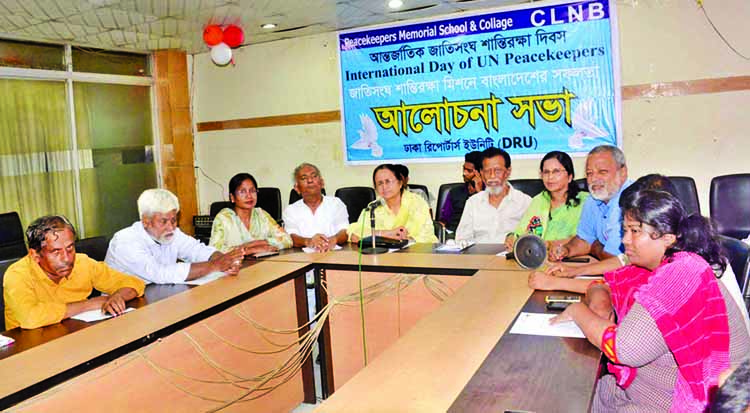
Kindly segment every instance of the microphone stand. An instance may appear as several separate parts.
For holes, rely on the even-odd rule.
[[[362,248],[361,252],[366,255],[381,254],[386,252],[389,250],[386,248],[376,246],[375,227],[375,216],[374,212],[379,203],[370,207],[371,238],[372,242],[371,247]],[[362,240],[359,241],[362,242]]]

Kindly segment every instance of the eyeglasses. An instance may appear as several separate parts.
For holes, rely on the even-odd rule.
[[[554,177],[560,176],[566,170],[562,169],[555,169],[551,170],[543,170],[541,174],[543,178]]]
[[[387,179],[384,180],[376,182],[376,187],[390,186],[392,184],[398,181],[395,180]]]
[[[258,189],[250,189],[248,190],[244,189],[240,189],[236,191],[238,196],[256,195],[258,191],[256,190]]]

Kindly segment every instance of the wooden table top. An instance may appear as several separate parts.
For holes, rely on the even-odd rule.
[[[183,328],[195,321],[194,317],[203,314],[204,318],[242,301],[254,293],[280,283],[307,266],[299,263],[259,262],[242,269],[237,276],[226,277],[182,293],[173,295],[124,315],[78,329],[74,334],[62,334],[54,339],[45,336],[48,328],[58,332],[59,326],[21,331],[29,340],[36,339],[47,341],[42,345],[37,345],[0,361],[0,400],[57,375],[78,368],[104,354],[126,353],[140,346],[139,342],[151,335],[167,329]]]
[[[319,406],[316,412],[387,412],[391,411],[426,412],[446,411],[500,339],[533,291],[527,286],[527,273],[517,271],[482,271],[477,272],[469,281],[435,311],[421,320],[407,333]]]
[[[525,411],[544,412],[588,412],[596,381],[601,352],[585,339],[537,336],[510,334],[506,332],[451,406],[449,412]],[[525,312],[542,313],[546,312],[544,297],[551,292],[535,291],[521,311]]]
[[[474,271],[484,269],[518,271],[529,272],[521,267],[513,260],[508,260],[503,256],[495,256],[499,252],[504,251],[504,246],[497,244],[477,244],[460,253],[436,253],[432,250],[438,244],[415,244],[407,249],[396,252],[376,255],[362,255],[360,264],[367,270],[377,267],[382,270],[386,267],[405,269],[411,269],[418,271],[447,274],[453,272],[457,274],[471,275]],[[295,262],[321,264],[328,266],[354,267],[359,264],[359,253],[350,245],[346,245],[343,249],[321,253],[305,253],[298,249],[284,250],[281,254],[269,258],[269,260],[281,262]]]

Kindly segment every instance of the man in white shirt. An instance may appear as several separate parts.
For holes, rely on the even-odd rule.
[[[283,220],[286,232],[291,235],[294,247],[309,247],[321,252],[333,249],[336,245],[347,242],[348,213],[345,205],[339,198],[322,195],[324,181],[317,166],[307,163],[303,163],[294,169],[295,189],[303,198],[288,206],[283,213]]]
[[[458,226],[456,230],[456,240],[467,240],[479,243],[503,243],[507,234],[514,230],[531,202],[531,197],[513,188],[507,181],[511,173],[511,159],[507,152],[498,148],[490,147],[482,152],[482,165],[480,173],[485,184],[485,189],[467,200]]]
[[[166,189],[148,189],[141,194],[137,202],[141,220],[128,227],[117,232],[110,243],[105,260],[109,266],[119,271],[139,277],[147,283],[156,283],[160,284],[179,283],[199,278],[214,272],[223,272],[233,275],[238,274],[244,253],[240,247],[224,254],[183,233],[177,226],[177,214],[179,210],[179,202],[176,196]]]

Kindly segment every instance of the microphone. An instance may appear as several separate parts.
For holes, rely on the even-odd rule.
[[[373,210],[379,206],[383,204],[383,199],[379,197],[377,199],[371,202],[367,205],[365,209],[368,210]]]

